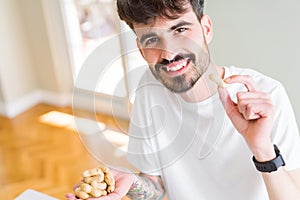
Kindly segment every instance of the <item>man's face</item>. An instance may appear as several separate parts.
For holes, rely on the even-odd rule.
[[[135,31],[137,35],[137,43],[144,58],[147,61],[154,76],[170,90],[177,93],[185,92],[193,87],[193,86],[208,68],[210,60],[207,44],[205,40],[202,27],[195,14],[191,8],[188,11],[180,15],[180,17],[174,20],[162,18],[157,18],[154,23],[144,24],[134,24]]]

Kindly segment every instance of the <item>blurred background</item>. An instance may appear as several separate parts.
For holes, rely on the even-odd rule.
[[[61,199],[66,192],[71,191],[72,185],[78,181],[82,170],[98,165],[99,161],[89,154],[78,136],[73,117],[74,113],[82,118],[96,121],[113,135],[112,139],[119,146],[126,146],[126,136],[135,87],[141,75],[147,66],[136,49],[134,36],[125,24],[119,21],[116,11],[114,0],[0,0],[0,146],[0,197],[6,199],[12,199],[27,189],[31,188]],[[242,0],[230,0],[226,1],[208,0],[204,11],[212,18],[214,30],[214,38],[209,46],[212,58],[217,65],[234,66],[255,69],[280,81],[285,86],[294,109],[298,125],[300,125],[300,93],[296,86],[300,84],[298,76],[300,69],[300,12],[300,2],[295,0],[258,1]],[[86,70],[82,67],[89,68],[89,63],[94,63],[97,71],[91,85],[85,84]],[[111,60],[107,65],[101,65],[99,60],[108,58],[116,54],[121,55]],[[96,56],[90,56],[100,45],[103,50]],[[76,94],[76,102],[74,105],[74,94]],[[94,101],[90,104],[91,95]],[[125,30],[127,34],[119,34]],[[121,141],[114,138],[123,138]]]

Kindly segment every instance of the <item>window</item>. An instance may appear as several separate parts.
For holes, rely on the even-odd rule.
[[[116,11],[115,0],[64,0],[60,2],[62,9],[62,14],[68,42],[69,54],[70,54],[75,88],[79,88],[81,92],[76,92],[75,107],[85,108],[90,110],[95,109],[100,112],[116,115],[122,118],[129,118],[131,109],[130,103],[133,103],[135,95],[136,88],[141,76],[148,67],[136,46],[136,36],[125,23],[120,21]],[[73,94],[73,108],[74,106],[74,92]],[[95,98],[92,102],[90,98]]]
[[[120,22],[115,11],[114,0],[64,0],[64,13],[68,38],[69,48],[72,60],[74,83],[78,77],[79,78],[82,71],[82,67],[85,67],[85,60],[90,59],[91,53],[94,53],[97,48],[103,48],[100,46],[104,46],[107,48],[102,51],[101,55],[97,56],[93,63],[97,63],[100,59],[104,59],[112,52],[118,51],[120,56],[121,54],[121,50],[119,37],[118,35],[120,31]],[[102,73],[100,74],[95,87],[95,92],[123,97],[127,96],[126,82],[124,78],[125,71],[121,56],[115,58],[105,66],[96,66],[102,68]],[[105,45],[106,42],[111,42],[111,40],[117,40],[114,46]],[[78,86],[84,89],[91,89],[84,86]]]

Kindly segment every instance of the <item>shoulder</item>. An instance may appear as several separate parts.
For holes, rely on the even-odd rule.
[[[247,68],[241,68],[233,66],[229,67],[225,67],[225,78],[234,75],[248,75],[252,77],[261,90],[269,93],[273,93],[275,89],[276,90],[278,89],[282,90],[283,89],[284,91],[283,85],[277,80],[271,77],[256,70]]]

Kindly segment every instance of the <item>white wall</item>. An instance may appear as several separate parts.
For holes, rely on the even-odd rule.
[[[300,78],[298,78],[300,71],[300,1],[294,0],[266,0],[262,1],[244,0],[228,0],[224,1],[214,0],[207,0],[205,11],[212,19],[214,27],[214,38],[210,46],[210,50],[214,61],[219,65],[235,65],[241,67],[253,68],[282,82],[286,89],[292,103],[297,118],[298,126],[300,125],[300,93],[298,87],[300,84]]]
[[[5,101],[12,101],[32,90],[36,86],[35,72],[32,60],[31,52],[29,51],[28,36],[25,30],[24,20],[21,14],[18,6],[18,2],[14,0],[1,0],[0,13],[0,22],[1,26],[0,39],[0,52],[1,58],[0,73],[0,77],[2,89],[2,96]]]
[[[40,0],[0,0],[0,61],[0,114],[11,118],[39,102],[51,103],[57,105],[62,105],[70,102],[72,89],[72,75],[66,48],[66,40],[63,31],[62,19],[60,16],[59,0],[44,1]],[[53,32],[50,28],[58,24],[57,32],[59,36],[51,34]],[[51,10],[54,17],[46,18],[45,10]],[[44,11],[43,2],[49,2],[53,3],[53,7],[48,6]],[[53,47],[52,41],[57,40],[53,43],[60,45]],[[64,58],[57,58],[59,56]]]

